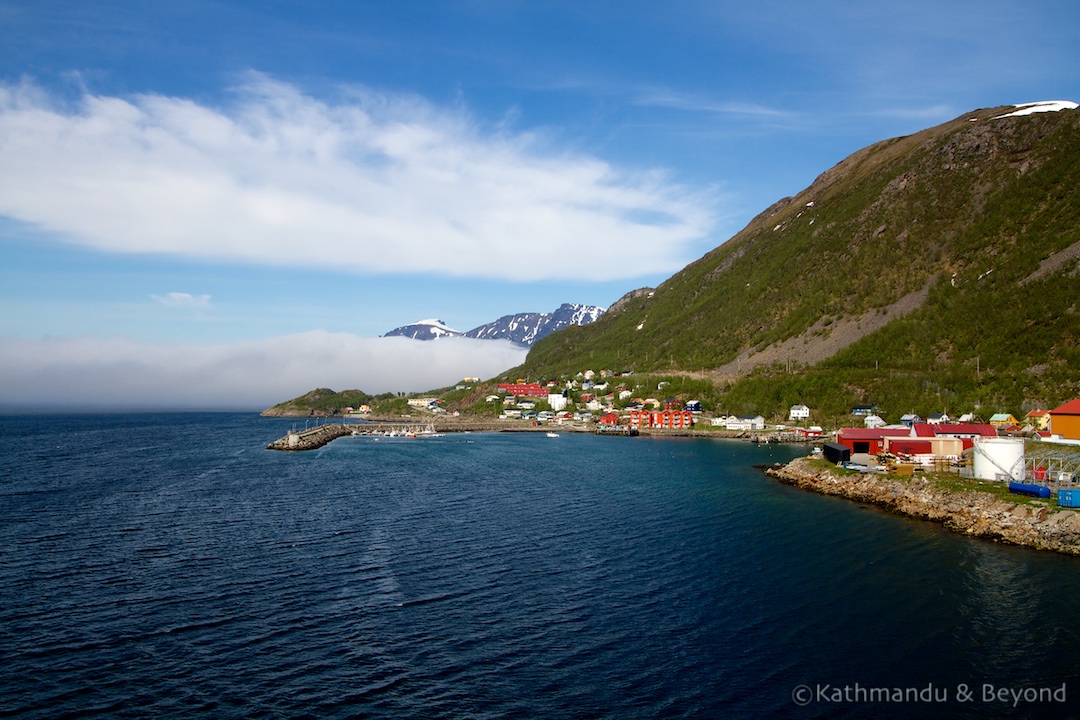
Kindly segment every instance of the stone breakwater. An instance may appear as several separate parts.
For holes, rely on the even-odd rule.
[[[267,449],[286,451],[301,451],[317,449],[340,437],[355,434],[382,434],[391,428],[401,435],[411,432],[418,434],[431,430],[436,433],[457,432],[546,432],[554,430],[560,432],[588,432],[587,428],[575,426],[537,426],[524,422],[510,423],[499,421],[444,419],[437,422],[422,423],[395,421],[368,423],[329,423],[305,430],[291,432],[267,445]]]
[[[289,451],[298,451],[316,449],[325,445],[336,438],[351,434],[352,430],[348,426],[341,424],[327,424],[315,428],[291,433],[271,443],[266,447],[269,449]]]
[[[893,513],[940,523],[950,531],[1000,542],[1080,556],[1080,513],[1058,507],[1049,501],[1044,505],[1011,502],[979,490],[958,491],[935,486],[931,480],[919,477],[907,478],[877,474],[851,474],[836,472],[809,458],[799,458],[786,465],[766,468],[766,474],[794,487],[874,505]]]

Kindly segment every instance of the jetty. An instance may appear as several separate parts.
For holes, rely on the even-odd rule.
[[[416,437],[436,435],[434,424],[410,423],[329,423],[302,430],[294,430],[268,445],[267,449],[287,451],[300,451],[316,449],[324,446],[335,439],[346,436]]]
[[[597,424],[594,434],[601,435],[612,435],[637,436],[641,433],[638,428],[627,425],[613,425]]]
[[[335,439],[352,433],[351,427],[340,423],[319,425],[313,428],[302,430],[295,430],[268,445],[267,449],[287,451],[299,451],[316,449],[325,445]]]

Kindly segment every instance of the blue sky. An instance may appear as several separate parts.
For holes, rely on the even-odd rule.
[[[380,391],[425,389],[468,375],[489,376],[523,359],[520,350],[464,343],[422,349],[374,340],[392,327],[435,316],[463,331],[512,312],[551,311],[566,301],[608,306],[628,290],[658,283],[730,237],[770,203],[804,189],[820,173],[869,143],[921,130],[976,108],[1043,100],[1077,100],[1079,6],[1071,2],[755,2],[421,2],[47,1],[0,0],[0,363],[0,405],[51,397],[60,402],[201,405],[211,402],[258,407],[321,385]],[[283,360],[224,382],[218,362],[235,366],[264,352]]]

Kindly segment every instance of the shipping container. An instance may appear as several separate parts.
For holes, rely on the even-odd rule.
[[[1080,508],[1080,489],[1062,489],[1057,491],[1057,504],[1062,507],[1076,508]]]

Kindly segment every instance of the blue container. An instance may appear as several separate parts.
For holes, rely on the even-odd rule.
[[[1080,508],[1080,489],[1063,489],[1057,491],[1057,504],[1063,507]]]
[[[1032,496],[1042,498],[1051,498],[1051,492],[1048,487],[1031,484],[1014,482],[1010,482],[1008,488],[1010,492]]]

